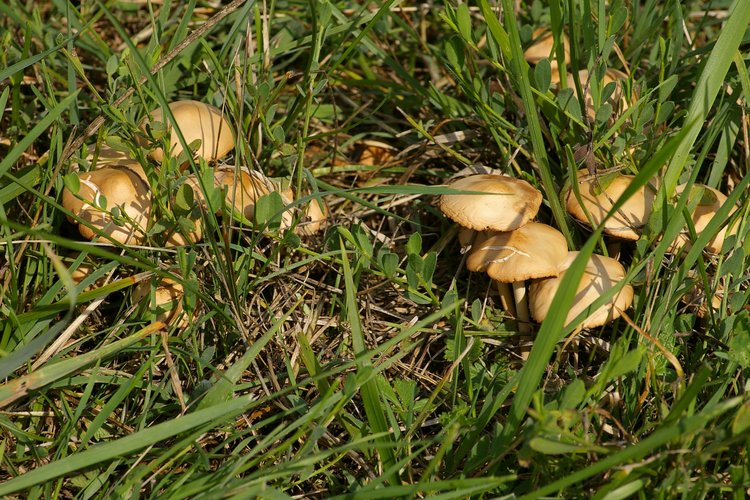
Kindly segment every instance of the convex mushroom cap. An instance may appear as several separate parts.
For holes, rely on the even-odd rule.
[[[622,265],[614,259],[599,255],[593,254],[588,261],[584,272],[578,285],[573,304],[566,318],[566,324],[570,322],[581,313],[589,308],[597,299],[625,278],[625,271]],[[559,276],[535,280],[531,283],[529,291],[530,308],[531,314],[535,321],[541,322],[547,317],[552,301],[566,272],[579,252],[569,252],[567,258],[561,263]],[[581,324],[580,328],[595,328],[615,319],[632,304],[633,296],[633,289],[631,285],[627,284],[603,305],[588,314]]]
[[[727,202],[727,197],[716,189],[700,184],[695,184],[688,195],[687,206],[691,205],[698,199],[697,206],[690,216],[698,237],[702,233],[721,207]],[[720,254],[726,236],[735,235],[737,231],[737,224],[734,224],[730,230],[726,224],[706,245],[703,249],[712,254]],[[689,232],[686,227],[674,240],[670,245],[667,252],[677,255],[682,247],[686,251],[692,247]],[[675,193],[678,196],[684,192],[686,184],[676,186]],[[732,207],[730,215],[736,211],[736,207]]]
[[[130,244],[140,244],[145,238],[145,232],[151,211],[150,188],[132,168],[121,165],[112,165],[94,171],[77,174],[80,180],[80,189],[76,196],[66,188],[63,190],[62,205],[83,220],[86,224],[79,224],[79,231],[83,237],[96,241],[102,233],[121,243]],[[117,222],[112,218],[112,210],[116,206],[120,211],[121,220]],[[106,199],[106,209],[99,208]],[[78,222],[71,217],[67,217],[72,223]]]
[[[587,169],[580,169],[577,174],[580,202],[573,189],[569,188],[564,195],[567,211],[576,219],[582,222],[596,226],[600,225],[614,204],[633,181],[635,176],[616,174],[590,175]],[[656,196],[656,188],[650,183],[639,188],[624,204],[616,213],[605,222],[604,232],[610,235],[629,240],[638,240],[642,229],[648,222]]]
[[[470,192],[478,192],[478,194],[447,194],[440,197],[439,206],[444,214],[462,226],[479,231],[491,230],[496,231],[509,231],[519,228],[536,216],[542,201],[541,193],[525,181],[502,175],[481,174],[462,178],[448,184],[451,189]]]
[[[173,126],[176,124],[188,145],[199,139],[200,143],[195,152],[196,155],[210,161],[221,159],[234,148],[234,141],[231,128],[222,111],[215,107],[195,100],[182,100],[169,103],[169,108],[174,116],[174,125],[164,114],[163,109],[156,109],[143,121],[141,128],[146,131],[146,126],[159,122],[164,124],[170,146],[170,153],[172,157],[176,157],[183,152],[183,147]],[[163,162],[164,152],[162,148],[158,147],[150,151],[149,155],[156,161]]]
[[[568,251],[566,239],[558,230],[542,223],[530,222],[515,230],[507,232],[482,232],[478,234],[466,261],[467,269],[471,271],[485,271],[493,279],[500,282],[509,283],[550,276],[558,276],[560,263],[566,259]]]

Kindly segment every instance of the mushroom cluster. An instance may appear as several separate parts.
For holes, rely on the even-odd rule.
[[[616,173],[592,175],[585,168],[578,172],[576,187],[564,190],[563,197],[568,213],[578,221],[596,227],[604,223],[604,233],[625,240],[638,240],[651,215],[660,181],[657,177],[639,188],[610,219],[604,221],[605,216],[612,208],[614,203],[630,185],[635,176]],[[700,236],[717,213],[727,202],[727,197],[718,190],[702,184],[693,184],[687,195],[686,206],[690,208],[690,218],[697,237]],[[705,293],[697,285],[689,288],[682,300],[692,307],[697,302],[699,307],[694,308],[699,317],[705,316],[708,305],[714,309],[721,307],[722,290],[709,301],[705,301]],[[693,241],[686,223],[678,234],[667,247],[666,252],[675,256],[679,256],[693,247]],[[702,249],[711,256],[720,254],[725,240],[728,236],[737,234],[737,224],[721,228]],[[677,185],[675,192],[676,197],[682,196],[687,188],[687,184]],[[731,207],[730,214],[736,212],[736,207]]]
[[[73,214],[68,216],[71,222],[78,223],[80,234],[89,240],[104,241],[111,239],[122,244],[140,244],[145,241],[152,210],[151,189],[147,176],[139,163],[107,148],[100,156],[102,166],[96,170],[77,174],[80,189],[75,193],[66,187],[63,191],[63,206]],[[165,134],[166,152],[160,144],[152,144],[148,156],[160,164],[169,156],[186,158],[178,130],[196,158],[202,158],[209,162],[221,160],[235,147],[231,127],[220,109],[197,101],[183,100],[170,103],[169,109],[174,121],[165,119],[165,113],[160,108],[154,111],[140,124],[143,131],[153,133],[160,131]],[[280,187],[258,172],[231,166],[220,166],[213,169],[214,187],[225,190],[226,205],[234,208],[248,220],[253,220],[255,203],[262,196],[278,190],[285,206],[291,205],[296,197],[290,189],[282,191]],[[326,214],[324,205],[317,199],[304,207],[306,219],[296,228],[299,234],[310,235],[318,231]],[[196,227],[185,234],[170,234],[166,239],[166,246],[179,246],[199,242],[202,237],[201,219],[197,216],[193,222]],[[192,174],[187,176],[186,183],[206,208],[198,179]],[[286,229],[292,225],[292,211],[284,211],[281,227]],[[143,138],[139,144],[146,147],[149,143]]]
[[[97,155],[98,169],[75,173],[67,179],[62,194],[62,205],[68,211],[67,217],[70,222],[76,224],[81,235],[88,240],[106,243],[113,242],[129,245],[145,244],[153,227],[154,209],[152,186],[143,168],[139,162],[111,148],[103,147]],[[169,104],[169,110],[156,109],[142,121],[140,127],[145,136],[138,139],[138,147],[147,148],[147,156],[155,162],[157,170],[169,158],[177,158],[181,167],[186,167],[190,156],[214,163],[225,158],[235,147],[233,130],[221,109],[198,101],[182,100]],[[293,215],[298,209],[291,206],[300,205],[291,189],[284,189],[260,173],[234,166],[210,166],[213,179],[213,188],[224,192],[224,206],[244,219],[255,221],[255,203],[263,196],[278,191],[285,208],[280,226],[284,230],[294,225]],[[179,232],[165,232],[164,243],[167,247],[195,244],[202,239],[203,231],[200,211],[209,208],[197,176],[190,174],[185,177],[185,184],[191,188],[197,202],[190,217],[190,223]],[[325,206],[319,197],[299,208],[303,215],[295,230],[300,235],[311,235],[320,230],[327,215]],[[178,283],[163,282],[156,288],[156,303],[159,308],[161,298],[169,296],[171,301],[183,294]],[[134,302],[140,301],[149,292],[140,288],[133,293]],[[224,212],[223,207],[214,207],[218,216]],[[173,316],[156,315],[160,318],[171,321]]]
[[[585,168],[578,172],[576,189],[570,188],[566,189],[563,194],[567,210],[574,218],[593,227],[599,226],[616,201],[630,185],[635,176],[617,173],[600,175],[591,175]],[[654,178],[649,183],[640,187],[610,219],[605,222],[604,233],[626,240],[638,240],[651,215],[660,179]],[[727,197],[718,190],[702,184],[694,184],[687,195],[687,205],[696,207],[691,212],[691,221],[698,237],[702,233],[718,211],[727,201]],[[707,253],[715,255],[720,254],[725,237],[736,234],[737,225],[731,227],[725,226],[712,238],[704,248]],[[692,245],[689,232],[686,225],[667,248],[667,252],[676,255],[690,249]],[[688,185],[683,184],[676,187],[675,196],[680,197]],[[730,214],[735,212],[736,208],[732,207]]]
[[[439,206],[443,213],[464,228],[458,235],[463,246],[471,246],[466,261],[467,270],[486,273],[499,284],[508,310],[511,301],[506,286],[511,283],[513,290],[513,304],[521,332],[530,332],[529,320],[543,321],[562,277],[577,253],[569,252],[565,237],[557,229],[531,220],[536,217],[543,195],[527,182],[502,175],[479,174],[459,179],[446,186],[461,192],[441,195]],[[621,281],[625,275],[623,267],[616,260],[593,254],[579,284],[574,306],[568,317],[569,321],[588,308],[601,294]],[[618,317],[632,303],[633,293],[631,285],[625,286],[608,302],[588,314],[578,328],[593,328]],[[526,280],[531,280],[527,298]],[[527,303],[531,305],[530,315]]]

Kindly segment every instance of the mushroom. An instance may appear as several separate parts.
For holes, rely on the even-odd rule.
[[[97,161],[102,162],[107,162],[108,164],[115,163],[122,161],[126,162],[133,161],[127,153],[113,148],[103,143],[99,148],[96,157]],[[86,160],[90,162],[94,161],[95,146],[89,150],[89,154],[86,156]]]
[[[363,140],[357,143],[358,155],[357,163],[361,165],[372,166],[381,166],[391,161],[395,158],[398,151],[395,147],[383,142],[371,140]]]
[[[577,174],[579,199],[573,189],[569,188],[564,192],[564,197],[567,211],[576,219],[582,222],[596,226],[600,225],[615,203],[632,182],[635,177],[630,175],[612,174],[590,175],[587,169],[580,169]],[[639,188],[637,192],[627,200],[619,210],[605,222],[604,233],[626,240],[639,240],[641,230],[648,222],[656,196],[656,187],[649,183]]]
[[[177,246],[182,246],[191,245],[200,242],[202,239],[202,221],[198,212],[194,211],[188,218],[193,225],[192,229],[187,229],[182,231],[176,226],[168,235],[165,241],[165,247],[169,248]]]
[[[566,238],[557,230],[543,223],[530,222],[515,230],[507,232],[485,232],[479,233],[468,256],[466,264],[469,271],[485,271],[494,280],[501,283],[512,283],[517,317],[525,326],[529,320],[526,295],[525,280],[558,275],[560,263],[564,261],[568,252]]]
[[[160,321],[167,325],[173,324],[178,328],[183,328],[189,325],[189,318],[183,312],[182,299],[184,295],[184,289],[181,284],[169,278],[160,280],[154,292],[154,298],[153,302],[149,302],[149,308],[155,315],[155,320]],[[151,281],[142,281],[134,288],[132,299],[134,304],[142,302],[144,298],[149,297],[151,292]]]
[[[221,189],[226,188],[225,206],[236,209],[246,220],[255,221],[255,206],[258,199],[275,191],[280,193],[284,206],[291,204],[292,200],[287,193],[280,191],[276,185],[262,174],[245,168],[237,168],[233,166],[224,166],[214,170],[214,188]],[[193,175],[189,175],[186,182],[193,189],[197,202],[208,209],[207,202],[204,197],[197,178]],[[292,214],[286,210],[282,215],[281,228],[289,228],[292,223]],[[219,207],[216,211],[216,215],[221,215],[223,209]]]
[[[694,184],[688,195],[687,205],[690,206],[698,196],[698,203],[690,216],[697,235],[700,235],[719,210],[727,201],[727,197],[716,189],[700,184]],[[731,229],[725,225],[703,248],[708,252],[715,255],[721,252],[724,241],[727,236],[736,234],[737,230],[736,223]],[[688,251],[692,246],[688,230],[683,230],[672,242],[666,252],[679,255],[681,249]],[[676,187],[675,192],[678,196],[685,191],[686,183]],[[736,207],[732,207],[730,214],[736,212]]]
[[[222,111],[215,107],[195,100],[183,100],[170,103],[169,107],[174,117],[174,122],[182,133],[188,145],[199,139],[200,143],[194,154],[209,161],[221,159],[234,148],[234,141],[231,128]],[[156,109],[142,122],[141,127],[145,132],[146,127],[158,122],[164,123],[170,145],[170,155],[175,158],[183,152],[183,147],[177,134],[173,129],[173,125],[170,120],[166,124],[163,109]],[[156,162],[162,162],[164,157],[164,150],[160,147],[156,147],[148,153]]]
[[[295,233],[299,235],[311,236],[320,231],[328,215],[328,210],[323,198],[313,198],[304,207],[300,207],[304,212],[304,218],[295,228]],[[296,200],[292,187],[288,187],[281,190],[282,198],[288,200]]]
[[[150,191],[149,187],[136,172],[134,168],[118,165],[112,165],[97,170],[78,174],[81,186],[77,194],[70,192],[66,187],[63,191],[62,200],[63,207],[70,211],[85,222],[78,225],[81,236],[93,241],[100,239],[100,235],[108,236],[118,242],[126,244],[138,244],[145,240],[145,229],[148,224],[151,208]],[[115,206],[121,211],[122,221],[116,222],[112,216],[112,210]],[[77,221],[68,215],[68,220],[73,223]],[[100,207],[106,201],[106,207]]]
[[[588,261],[584,272],[579,282],[573,304],[566,318],[566,324],[570,322],[582,312],[587,310],[600,296],[624,279],[625,271],[622,265],[614,259],[600,255],[592,254]],[[529,300],[531,315],[536,321],[541,322],[546,318],[552,302],[566,271],[579,253],[572,250],[567,256],[560,266],[560,274],[556,277],[545,278],[532,281],[529,291]],[[590,311],[577,329],[595,328],[615,319],[632,304],[633,296],[633,287],[627,283],[618,293],[594,311]]]
[[[73,282],[76,286],[96,272],[99,266],[95,259],[91,256],[86,256],[74,270],[67,267]],[[101,276],[92,284],[86,287],[83,291],[89,291],[96,288],[100,288],[106,284],[108,275]],[[75,251],[68,254],[65,258],[66,264],[68,261],[72,264],[80,257],[80,252]]]
[[[464,194],[443,194],[439,201],[439,207],[444,214],[462,226],[478,231],[492,230],[497,231],[509,231],[519,228],[536,216],[542,201],[542,194],[527,182],[503,175],[480,174],[462,178],[446,185],[453,189],[468,192]]]
[[[226,200],[228,205],[233,205],[246,219],[254,221],[255,213],[255,204],[260,198],[278,190],[276,186],[264,176],[254,171],[230,167],[228,168],[217,169],[216,178],[218,186],[227,188]],[[290,227],[292,223],[292,214],[287,210],[282,214],[281,229]],[[280,192],[282,202],[286,207],[293,201]]]
[[[531,64],[536,64],[545,58],[549,59],[551,68],[553,71],[553,75],[557,73],[558,64],[554,50],[554,39],[552,31],[546,28],[537,28],[533,33],[533,42],[524,52],[524,58]],[[564,54],[565,58],[564,63],[566,65],[570,63],[569,40],[563,32],[562,37]]]
[[[298,224],[295,229],[298,234],[307,236],[311,236],[319,232],[322,228],[328,216],[328,210],[326,205],[322,198],[315,198],[310,200],[304,212],[306,218]]]

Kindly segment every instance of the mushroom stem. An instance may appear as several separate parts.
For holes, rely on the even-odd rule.
[[[526,333],[531,332],[530,323],[530,317],[528,307],[526,289],[524,281],[518,281],[512,283],[514,299],[515,299],[516,316],[519,321],[519,331]]]
[[[529,315],[527,294],[525,285],[525,281],[517,281],[512,283],[513,293],[515,301],[516,314],[518,327],[518,331],[523,334],[531,333],[530,315]],[[531,335],[521,335],[518,340],[523,344],[532,340]],[[530,349],[523,347],[520,353],[522,359],[527,360]]]
[[[501,304],[504,310],[509,313],[512,317],[517,318],[515,307],[515,301],[512,290],[509,284],[497,281],[497,288],[500,295],[501,300]]]

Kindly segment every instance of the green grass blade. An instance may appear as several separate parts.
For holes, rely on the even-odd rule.
[[[242,375],[271,339],[277,334],[284,323],[294,311],[300,302],[297,302],[294,307],[290,308],[286,313],[277,319],[265,334],[260,338],[253,342],[245,354],[223,373],[218,381],[209,389],[197,407],[198,411],[221,403],[231,398],[235,389],[235,385]]]
[[[24,376],[13,380],[0,386],[0,408],[4,407],[32,391],[51,383],[76,371],[91,363],[117,353],[123,349],[141,340],[152,333],[164,328],[163,322],[155,322],[128,337],[121,339],[101,348],[43,367]]]
[[[567,217],[557,194],[559,190],[554,181],[547,154],[547,149],[542,136],[541,126],[533,91],[528,75],[528,65],[524,58],[516,18],[508,13],[514,12],[512,0],[503,0],[503,5],[505,16],[506,35],[499,35],[503,32],[496,17],[490,8],[486,0],[481,0],[480,4],[485,20],[490,28],[491,33],[502,38],[498,42],[502,48],[501,40],[508,38],[510,51],[505,53],[505,57],[511,61],[512,74],[524,105],[525,117],[527,121],[535,160],[539,167],[543,187],[555,221],[558,228],[565,236],[569,245],[573,246],[573,239],[567,223]]]
[[[62,100],[41,119],[24,138],[14,145],[7,155],[0,163],[0,177],[2,177],[16,162],[27,149],[67,110],[72,102],[77,98],[79,90],[69,95]]]
[[[231,401],[161,423],[128,436],[108,443],[95,445],[85,451],[66,457],[25,473],[0,485],[0,495],[7,495],[33,486],[115,458],[124,456],[195,428],[209,424],[219,424],[241,413],[253,403],[253,398],[249,396],[242,396]]]
[[[361,392],[367,418],[373,433],[384,435],[376,441],[385,445],[379,449],[384,469],[391,467],[395,461],[393,449],[394,444],[390,438],[388,423],[382,407],[382,400],[376,379],[371,378],[362,385]],[[342,253],[342,270],[345,286],[345,299],[346,319],[351,330],[353,349],[356,357],[367,351],[360,316],[353,275],[343,238],[340,237],[340,246]],[[366,373],[373,369],[370,361],[359,359],[357,363],[359,373]],[[398,476],[394,473],[390,479],[391,484],[398,484]]]
[[[742,403],[742,397],[735,397],[697,415],[682,420],[675,425],[660,428],[647,438],[593,464],[568,476],[540,488],[532,493],[519,497],[519,500],[531,500],[553,494],[562,490],[567,487],[581,482],[595,475],[627,462],[637,460],[655,451],[659,448],[680,437],[686,437],[700,430],[713,420]]]
[[[726,74],[733,62],[733,58],[741,43],[750,22],[750,4],[742,1],[736,1],[732,10],[728,15],[726,24],[722,28],[718,38],[704,66],[693,93],[683,127],[689,131],[680,145],[668,167],[664,177],[666,196],[671,196],[685,167],[692,148],[712,107],[717,95],[724,83]]]

